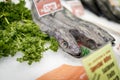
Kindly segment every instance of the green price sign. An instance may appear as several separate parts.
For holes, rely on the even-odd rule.
[[[119,68],[116,61],[114,54],[112,50],[111,44],[107,44],[107,45],[95,52],[88,56],[85,57],[85,59],[84,57],[82,61],[85,68],[87,74],[89,78],[89,80],[120,80],[120,73]]]

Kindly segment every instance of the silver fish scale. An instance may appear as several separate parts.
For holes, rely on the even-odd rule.
[[[78,26],[80,25],[76,24],[76,22],[72,20],[71,21],[68,17],[67,19],[67,15],[66,17],[62,12],[57,12],[54,17],[59,20],[68,25],[72,27]]]
[[[107,33],[109,32],[107,32],[96,25],[94,24],[92,24],[88,22],[87,23],[84,21],[80,23],[83,24],[87,26],[88,24],[89,30],[91,27],[96,34],[97,35],[101,36],[102,37],[106,38],[106,40],[111,41],[115,39],[109,34]]]
[[[94,40],[95,40],[95,42],[103,44],[105,43],[103,39],[103,38],[96,34],[95,33],[95,32],[91,30],[93,30],[93,26],[92,28],[88,26],[90,25],[86,24],[79,24],[80,20],[79,22],[75,22],[77,21],[70,19],[71,18],[67,17],[68,13],[66,16],[63,12],[57,12],[55,16],[53,16],[57,19],[70,26],[73,25],[71,26],[77,29],[78,29],[81,34],[85,34],[85,36]],[[90,35],[91,34],[93,35]],[[95,38],[96,37],[98,38]]]
[[[84,27],[89,28],[89,29],[93,29],[95,33],[97,33],[97,34],[101,34],[101,35],[97,35],[103,37],[105,36],[106,39],[110,41],[114,41],[115,39],[110,34],[101,28],[101,26],[96,25],[86,21],[83,21],[83,20],[79,19],[72,15],[71,14],[69,11],[64,12],[67,14],[64,15],[68,16],[71,19],[79,23],[82,25],[86,25]],[[99,33],[97,31],[99,31]],[[98,30],[96,31],[96,30]],[[102,36],[101,35],[102,35]]]
[[[102,43],[103,45],[103,41],[105,44],[105,42],[102,37],[101,38],[98,34],[97,35],[95,30],[99,30],[94,28],[92,28],[95,26],[85,23],[87,24],[83,23],[81,23],[84,27],[84,29],[83,29],[85,33],[86,34],[90,34],[86,36],[94,40],[99,43]],[[89,26],[93,26],[91,27]],[[82,27],[81,26],[81,28],[82,28]],[[87,30],[84,30],[85,29]]]
[[[40,21],[48,26],[53,28],[53,27],[57,29],[62,28],[64,28],[65,30],[65,28],[69,29],[73,27],[68,26],[67,24],[63,24],[63,23],[57,20],[57,19],[50,16],[45,16],[41,18],[40,17]],[[61,27],[61,25],[62,25],[62,26]],[[63,27],[63,26],[64,26],[65,27]]]
[[[100,28],[100,29],[95,25],[93,25],[93,24],[79,19],[74,16],[72,16],[69,12],[68,14],[63,11],[64,10],[55,13],[54,15],[48,15],[41,17],[38,16],[36,9],[34,4],[32,4],[32,11],[33,19],[39,26],[40,24],[41,30],[45,32],[51,36],[54,36],[57,40],[59,43],[59,44],[64,51],[67,52],[75,57],[80,57],[85,56],[80,54],[82,54],[81,51],[81,43],[88,48],[93,49],[91,50],[98,49],[102,44],[103,46],[105,42],[106,43],[100,35],[96,34],[97,33],[103,34],[102,33],[104,34],[102,35],[107,34],[104,36],[107,37],[109,37],[107,36],[106,35],[110,35],[107,32],[105,34],[105,31]],[[111,36],[109,36],[110,40],[115,39],[112,37],[112,39],[111,38]],[[99,29],[97,32],[94,30]]]

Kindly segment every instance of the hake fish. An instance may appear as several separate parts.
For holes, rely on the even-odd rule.
[[[88,48],[89,49],[94,50],[98,49],[105,44],[109,42],[111,42],[113,44],[115,40],[111,35],[104,30],[99,27],[98,26],[86,21],[79,19],[71,14],[71,13],[68,14],[66,9],[59,11],[53,14],[48,15],[41,17],[38,16],[37,11],[34,4],[32,6],[32,13],[33,19],[36,24],[40,25],[41,30],[45,32],[49,35],[55,37],[59,43],[60,47],[66,52],[70,54],[75,57],[80,57],[85,56],[82,53],[81,49],[80,49],[82,45]]]

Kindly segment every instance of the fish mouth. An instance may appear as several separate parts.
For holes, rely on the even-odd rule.
[[[69,54],[74,57],[77,58],[81,58],[82,56],[81,57],[81,52],[77,53],[78,54],[74,53],[76,54],[72,53],[73,54],[69,53]]]

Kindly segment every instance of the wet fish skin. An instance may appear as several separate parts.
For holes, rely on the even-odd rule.
[[[96,48],[94,49],[99,48],[99,46],[103,45],[109,41],[112,43],[114,43],[115,39],[106,31],[99,27],[99,26],[89,22],[79,19],[71,14],[71,13],[66,10],[64,11],[57,12],[55,16],[54,17],[59,20],[68,25],[74,27],[77,31],[78,29],[82,37],[83,36],[85,38],[87,38],[82,40],[83,45],[85,45],[85,46],[90,48],[90,47],[86,45],[88,44],[86,44],[89,39],[91,41],[92,39],[92,42],[95,42]]]
[[[109,20],[114,21],[120,23],[120,14],[119,16],[120,12],[120,5],[119,0],[79,0],[83,3],[84,7],[88,8],[90,11],[91,11],[99,16],[101,16],[105,17]],[[117,5],[116,2],[116,1],[118,1]]]
[[[54,36],[58,41],[61,48],[66,52],[70,54],[75,57],[83,57],[81,56],[81,52],[80,48],[74,38],[69,32],[68,30],[71,28],[71,29],[74,28],[67,25],[56,19],[50,15],[44,16],[40,18],[39,17],[37,13],[34,5],[32,5],[32,14],[34,22],[39,25],[41,30],[45,32],[51,36]]]
[[[85,7],[92,11],[94,13],[99,16],[101,15],[101,12],[98,6],[97,5],[96,0],[80,0],[84,6]]]
[[[54,36],[58,41],[61,48],[66,52],[74,56],[75,57],[82,57],[80,47],[82,46],[77,44],[79,43],[93,50],[100,48],[102,46],[109,41],[112,43],[116,40],[107,32],[96,25],[95,25],[92,23],[79,19],[71,14],[72,13],[67,13],[68,11],[64,9],[64,10],[56,12],[54,15],[47,15],[40,18],[38,15],[34,5],[33,3],[32,8],[32,14],[34,22],[39,25],[41,30],[45,32],[51,36]]]

